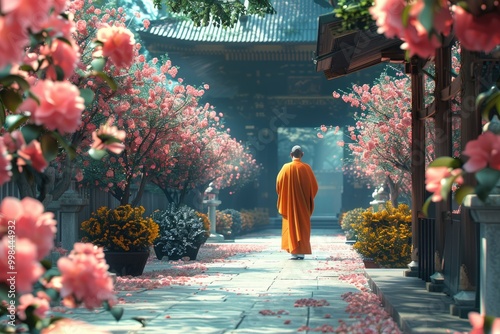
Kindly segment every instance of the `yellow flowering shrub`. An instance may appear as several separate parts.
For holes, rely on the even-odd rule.
[[[267,209],[261,208],[256,208],[249,210],[242,210],[241,212],[242,228],[242,232],[249,232],[260,227],[265,226],[269,224],[269,213]]]
[[[142,251],[147,250],[152,246],[154,241],[159,235],[159,227],[151,217],[143,217],[145,210],[143,206],[134,207],[128,204],[112,209],[105,207],[101,207],[97,211],[92,213],[91,218],[85,221],[81,224],[81,228],[85,235],[83,239],[84,242],[90,242],[98,246],[103,247],[105,251]]]
[[[204,229],[206,232],[207,239],[209,236],[210,238],[210,228],[211,226],[209,218],[207,214],[199,212],[196,212],[197,216],[202,220]]]
[[[232,237],[232,225],[233,223],[231,214],[222,212],[223,211],[216,211],[216,232],[222,235],[226,238],[228,238]]]
[[[363,214],[366,210],[362,208],[356,208],[346,212],[342,214],[340,224],[343,231],[345,232],[347,240],[355,240],[356,238],[355,226],[360,225],[363,221]]]
[[[407,204],[400,204],[396,209],[388,202],[385,209],[374,213],[371,208],[367,209],[363,214],[363,219],[361,223],[354,226],[354,230],[357,236],[357,240],[353,247],[359,254],[365,258],[370,258],[383,267],[392,268],[406,267],[407,264],[411,262],[411,211]]]

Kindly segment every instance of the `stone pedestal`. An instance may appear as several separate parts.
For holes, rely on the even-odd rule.
[[[75,191],[73,184],[57,201],[52,202],[49,206],[49,210],[54,211],[57,222],[57,237],[61,247],[70,251],[73,247],[74,243],[80,241],[79,237],[80,223],[78,218],[78,214],[84,206],[88,205],[88,200],[81,197],[79,193]]]
[[[491,316],[500,317],[500,286],[497,281],[500,275],[500,195],[494,194],[489,196],[486,202],[482,202],[476,195],[470,195],[465,198],[464,202],[464,206],[470,208],[471,214],[474,221],[480,225],[479,241],[480,251],[480,270],[479,274],[480,278],[479,288],[480,302],[480,313]]]
[[[208,206],[208,215],[210,222],[210,235],[208,239],[207,238],[207,242],[220,242],[224,241],[224,237],[216,232],[216,210],[217,206],[221,204],[221,200],[211,199],[209,200],[204,200],[203,203]]]

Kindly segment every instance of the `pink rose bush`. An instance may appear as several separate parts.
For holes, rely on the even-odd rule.
[[[472,194],[476,194],[481,200],[486,201],[490,193],[500,180],[500,135],[492,131],[486,130],[478,138],[467,143],[462,153],[466,158],[465,162],[458,158],[444,157],[439,157],[430,163],[426,171],[426,190],[434,194],[428,199],[424,205],[423,211],[427,213],[428,205],[432,202],[438,202],[447,199],[452,189],[455,193],[455,199],[458,204],[461,204],[465,196]],[[475,187],[465,184],[463,176],[468,173],[475,176],[477,183]],[[492,123],[498,124],[498,117],[494,116],[493,120],[484,127],[488,129]],[[491,127],[495,129],[496,125]]]
[[[379,28],[377,32],[385,34],[389,38],[397,37],[404,41],[402,48],[408,50],[411,55],[417,55],[423,58],[433,57],[436,48],[443,44],[444,37],[449,36],[453,28],[455,36],[464,47],[472,51],[480,51],[491,52],[500,42],[500,33],[497,28],[500,24],[500,12],[496,5],[490,8],[486,5],[480,6],[482,2],[472,3],[454,4],[441,0],[436,0],[429,2],[422,0],[409,2],[402,0],[376,0],[373,6],[369,8],[369,12]]]
[[[96,94],[92,87],[98,87],[110,95],[117,86],[113,78],[125,67],[129,67],[137,50],[132,33],[123,26],[100,31],[95,35],[87,35],[87,42],[94,50],[82,50],[82,45],[78,39],[78,29],[85,25],[74,23],[75,13],[83,8],[84,1],[47,0],[43,1],[19,0],[2,2],[0,20],[0,92],[1,122],[0,143],[0,185],[23,178],[31,185],[37,173],[42,173],[64,152],[73,159],[83,136],[75,133],[88,124],[87,109],[92,106]],[[0,306],[0,313],[12,321],[9,325],[19,332],[53,333],[64,331],[64,324],[75,326],[73,321],[55,321],[46,316],[50,306],[62,299],[63,304],[70,307],[84,306],[91,309],[104,305],[118,320],[122,314],[111,306],[114,302],[113,283],[108,273],[102,250],[90,244],[77,244],[68,256],[60,258],[57,269],[48,265],[46,259],[54,247],[54,240],[57,229],[53,213],[45,211],[43,204],[34,198],[23,196],[23,200],[7,197],[0,202],[0,281],[4,302]],[[104,110],[98,116],[102,125],[95,137],[102,141],[100,149],[118,153],[125,133],[112,126],[112,120],[105,121],[111,115]],[[88,138],[97,128],[87,127]],[[82,83],[98,83],[93,86],[83,86]],[[105,68],[115,71],[104,73]],[[88,326],[90,332],[96,332]]]
[[[73,249],[68,256],[59,259],[57,265],[61,273],[61,287],[60,292],[64,305],[70,307],[75,307],[81,302],[89,309],[97,308],[101,306],[103,301],[114,301],[113,283],[111,278],[108,273],[108,266],[105,261],[103,249],[96,246],[90,243],[76,243]]]
[[[88,43],[92,42],[93,51],[83,50],[92,57],[85,59],[78,37],[77,26],[73,20],[74,15],[83,5],[82,1],[47,0],[42,2],[32,1],[2,1],[2,14],[0,18],[0,36],[4,37],[0,47],[0,89],[3,93],[0,102],[5,113],[0,120],[5,129],[0,134],[6,140],[0,140],[0,185],[33,170],[41,174],[57,156],[60,146],[74,155],[72,145],[78,145],[80,136],[73,136],[78,141],[70,143],[70,135],[79,130],[86,121],[84,112],[96,94],[90,89],[77,86],[77,83],[95,78],[108,85],[111,90],[115,88],[114,80],[103,71],[108,59],[116,70],[130,66],[135,52],[135,41],[132,33],[125,26],[113,27],[101,27],[94,36],[87,35]],[[114,140],[115,147],[121,140]],[[17,131],[17,136],[9,136]],[[113,141],[110,136],[107,141]]]
[[[476,312],[470,312],[468,316],[470,323],[473,327],[469,334],[481,334],[485,333],[496,334],[500,334],[500,318],[495,318],[487,316],[484,316]]]
[[[21,200],[7,196],[0,204],[0,282],[3,295],[9,298],[0,307],[0,314],[6,314],[11,315],[12,325],[20,330],[27,329],[41,328],[50,324],[50,319],[46,318],[51,303],[56,303],[60,297],[64,306],[77,307],[81,304],[90,310],[103,305],[109,308],[115,303],[115,297],[112,280],[108,272],[108,267],[104,259],[103,250],[91,244],[77,243],[74,248],[68,256],[60,258],[57,264],[57,268],[48,269],[41,261],[48,255],[54,246],[53,242],[56,231],[56,222],[53,213],[44,211],[43,205],[34,198],[25,198]],[[56,291],[57,295],[45,293],[50,290]],[[27,312],[28,308],[34,311]]]

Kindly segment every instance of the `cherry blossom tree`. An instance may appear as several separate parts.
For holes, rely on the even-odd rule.
[[[131,203],[134,205],[138,203],[148,182],[158,173],[163,173],[169,170],[173,162],[169,155],[171,146],[180,139],[179,135],[184,131],[183,124],[186,120],[193,118],[198,108],[198,101],[205,91],[189,85],[180,84],[181,78],[176,84],[173,80],[177,73],[177,68],[173,67],[168,59],[161,65],[156,58],[148,62],[143,56],[139,55],[127,75],[122,77],[126,82],[127,90],[121,89],[122,94],[106,101],[112,115],[116,117],[115,122],[126,131],[124,143],[124,149],[119,155],[114,155],[107,159],[94,160],[89,157],[84,158],[83,179],[84,184],[93,184],[109,192],[123,204]],[[139,190],[135,198],[131,198],[132,189],[135,184]],[[100,176],[103,171],[107,177],[104,179]],[[117,78],[119,84],[121,78]]]
[[[215,186],[220,189],[230,189],[234,192],[248,182],[256,178],[260,169],[251,155],[247,152],[242,144],[229,135],[229,129],[225,130],[223,122],[223,114],[215,111],[212,106],[206,104],[203,109],[199,109],[196,117],[190,119],[181,126],[183,130],[179,138],[170,145],[170,158],[174,163],[171,168],[164,173],[158,175],[152,180],[163,192],[171,203],[185,203],[186,197],[190,191],[194,192],[195,198],[199,198],[210,182],[214,182]]]
[[[13,180],[21,183],[20,190],[24,189],[22,182],[26,183],[26,189],[30,190],[38,177],[42,181],[41,196],[46,195],[42,185],[48,182],[43,174],[51,161],[63,151],[71,157],[75,152],[75,148],[68,139],[82,124],[82,116],[86,106],[91,105],[95,95],[91,90],[81,89],[72,81],[103,80],[112,91],[114,80],[103,72],[104,66],[114,66],[118,71],[129,66],[132,59],[134,41],[132,33],[124,27],[115,28],[100,26],[94,36],[89,36],[88,42],[93,44],[88,50],[91,61],[84,66],[80,66],[82,53],[73,34],[76,26],[66,1],[49,0],[45,1],[3,1],[0,17],[0,36],[4,37],[0,47],[0,121],[3,127],[0,139],[0,184]],[[4,274],[0,278],[1,286],[0,291],[5,300],[0,307],[0,314],[14,316],[9,331],[39,332],[52,323],[46,315],[51,303],[61,297],[64,305],[71,307],[82,305],[90,309],[106,304],[108,309],[115,300],[112,280],[108,273],[102,249],[96,249],[92,244],[76,244],[68,257],[62,257],[50,273],[41,263],[53,247],[57,224],[53,213],[46,212],[41,202],[33,198],[35,194],[26,192],[22,200],[10,197],[4,198],[0,205],[0,237],[1,247],[0,266]],[[108,126],[102,126],[94,136],[94,149],[120,151],[121,133],[107,122]],[[8,271],[16,271],[16,282],[9,282]],[[13,284],[17,293],[13,298],[7,291]],[[118,310],[114,314],[117,321],[122,315]],[[17,307],[7,309],[10,304]]]
[[[352,90],[346,93],[333,92],[333,98],[340,98],[351,106],[361,110],[354,114],[355,125],[348,127],[350,141],[347,145],[351,155],[344,164],[345,171],[351,176],[377,187],[381,185],[385,186],[390,190],[391,200],[395,206],[400,195],[409,198],[411,187],[411,117],[411,87],[410,77],[389,65],[373,85],[353,85]],[[433,122],[429,118],[426,122],[426,164],[433,159],[433,143],[434,139]],[[432,80],[428,79],[426,87],[426,104],[432,103],[433,98],[431,92],[433,88]],[[459,71],[459,60],[455,51],[454,65],[455,70]],[[459,125],[456,118],[453,126],[456,137]],[[453,103],[453,113],[458,113],[458,103]],[[322,132],[326,132],[328,127],[322,127]],[[458,154],[460,147],[455,147],[456,154]]]

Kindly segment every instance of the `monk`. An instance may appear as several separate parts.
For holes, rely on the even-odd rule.
[[[299,260],[304,259],[305,254],[311,254],[310,236],[311,232],[311,223],[310,218],[314,209],[314,199],[318,191],[318,185],[314,174],[311,167],[307,164],[301,161],[303,154],[302,148],[296,144],[292,149],[290,154],[292,161],[283,165],[283,166],[277,177],[276,185],[276,189],[278,196],[277,207],[278,211],[282,216],[282,249],[292,254],[292,259]]]

